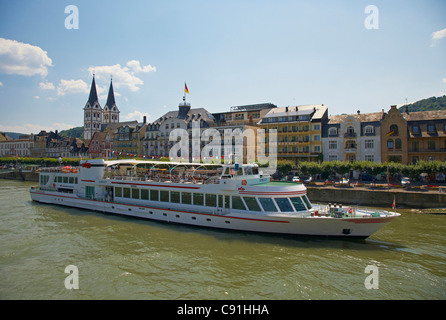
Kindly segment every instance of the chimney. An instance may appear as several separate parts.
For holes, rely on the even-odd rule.
[[[145,115],[143,118],[143,123],[145,124],[147,119]]]
[[[409,114],[409,108],[407,105],[405,108],[406,114]]]
[[[360,110],[357,110],[357,114],[360,115]]]

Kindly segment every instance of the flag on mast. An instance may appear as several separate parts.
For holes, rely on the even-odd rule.
[[[396,205],[395,196],[394,194],[394,199],[392,205],[392,209],[396,209]]]
[[[186,82],[185,85],[185,93],[189,94],[189,92]]]

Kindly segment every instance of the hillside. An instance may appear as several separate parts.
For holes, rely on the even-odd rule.
[[[59,132],[60,135],[64,137],[77,138],[83,138],[83,127],[77,127],[66,130],[63,130]]]
[[[405,112],[407,106],[408,107],[409,112],[426,111],[437,110],[441,110],[446,109],[446,95],[441,96],[443,97],[433,97],[425,99],[423,99],[411,104],[405,105],[399,108],[400,112]]]

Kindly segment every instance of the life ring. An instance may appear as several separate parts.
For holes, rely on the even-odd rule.
[[[247,181],[246,180],[242,180],[241,184],[244,186],[247,185]]]

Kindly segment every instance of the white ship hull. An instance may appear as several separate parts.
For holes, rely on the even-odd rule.
[[[253,232],[294,235],[338,237],[359,238],[367,238],[398,216],[398,214],[386,217],[340,218],[334,218],[323,216],[311,216],[293,217],[282,214],[273,214],[265,215],[230,212],[225,214],[200,212],[186,208],[173,208],[173,206],[161,208],[159,203],[151,205],[131,204],[112,202],[81,198],[71,194],[35,189],[31,189],[30,194],[33,201],[49,204],[60,205],[108,213],[166,222],[213,228]]]

